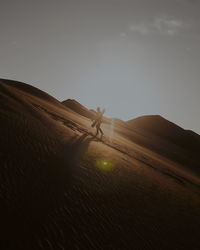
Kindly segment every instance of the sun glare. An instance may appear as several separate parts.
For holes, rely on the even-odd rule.
[[[97,163],[95,164],[97,168],[99,168],[101,170],[105,171],[109,171],[113,169],[114,165],[112,162],[104,159],[99,159],[95,162]]]

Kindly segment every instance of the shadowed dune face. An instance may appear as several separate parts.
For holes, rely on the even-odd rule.
[[[127,125],[133,133],[131,137],[129,131],[128,133],[129,138],[136,141],[137,143],[150,149],[170,159],[188,167],[192,169],[198,173],[200,172],[199,163],[200,141],[200,136],[196,134],[183,129],[173,123],[168,121],[160,116],[157,115],[153,116],[147,116],[139,117],[130,121],[126,122]],[[140,138],[134,134],[135,131],[137,135],[141,135]]]
[[[185,131],[179,128],[180,133],[174,143],[171,131],[178,129],[167,122],[166,136],[157,133],[159,128],[156,124],[163,121],[163,117],[152,121],[151,129],[141,121],[126,122],[115,120],[102,126],[106,138],[102,141],[92,135],[96,132],[91,127],[91,121],[79,112],[75,112],[47,94],[31,86],[13,81],[0,80],[0,129],[1,133],[0,148],[1,163],[0,176],[0,238],[1,249],[200,249],[200,244],[198,239],[200,222],[199,206],[200,184],[196,169],[191,168],[190,164],[177,164],[177,157],[185,151],[185,159],[189,161],[191,150],[177,140],[181,135],[186,136]],[[170,150],[178,150],[174,157],[169,158]]]
[[[200,136],[195,136],[192,133],[185,130],[171,122],[168,121],[162,117],[157,115],[153,116],[147,116],[139,117],[129,121],[125,123],[133,129],[137,129],[147,133],[150,133],[165,139],[187,150],[192,151],[199,151],[200,147]]]

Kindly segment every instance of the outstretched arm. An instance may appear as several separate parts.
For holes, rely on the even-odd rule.
[[[106,108],[104,108],[101,113],[102,113],[102,116],[104,114],[106,110],[104,109]]]

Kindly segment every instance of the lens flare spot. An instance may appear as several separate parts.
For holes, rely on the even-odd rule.
[[[95,162],[97,163],[95,164],[97,168],[99,168],[101,170],[105,171],[109,171],[113,169],[114,165],[111,161],[103,159],[99,159]]]

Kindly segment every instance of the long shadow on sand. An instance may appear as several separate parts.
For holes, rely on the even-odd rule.
[[[85,154],[87,153],[89,145],[95,138],[93,137],[85,138],[89,135],[85,133],[74,142],[73,143],[73,144],[68,147],[67,148],[65,152],[64,151],[65,155],[66,163],[71,165],[70,166],[72,171],[76,171],[76,170]],[[67,156],[67,160],[66,158]]]

